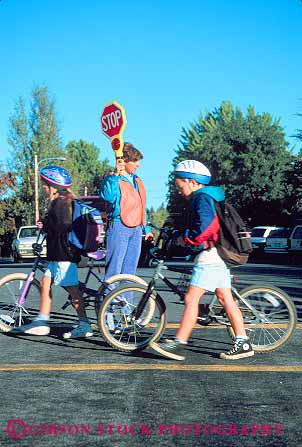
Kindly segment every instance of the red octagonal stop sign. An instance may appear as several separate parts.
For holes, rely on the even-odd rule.
[[[122,133],[126,124],[126,119],[125,112],[122,106],[115,101],[114,102],[105,106],[100,119],[101,124],[103,132],[107,137],[111,138]]]

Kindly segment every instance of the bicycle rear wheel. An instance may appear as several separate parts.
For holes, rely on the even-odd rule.
[[[114,289],[105,299],[100,309],[98,320],[99,328],[104,338],[109,345],[121,351],[131,352],[145,348],[151,341],[155,341],[161,336],[166,324],[166,319],[165,306],[161,298],[156,296],[155,291],[149,298],[140,318],[135,319],[133,315],[141,299],[146,292],[147,286],[136,284],[129,284]]]
[[[240,291],[241,300],[236,300],[242,313],[247,334],[255,351],[260,352],[272,351],[282,346],[288,341],[296,326],[297,318],[296,309],[293,303],[287,294],[279,288],[268,285],[255,284]],[[234,336],[233,329],[229,327],[229,332],[232,337]],[[252,307],[251,311],[248,306]]]
[[[40,283],[35,279],[33,279],[28,290],[25,303],[22,305],[17,304],[17,300],[21,292],[27,278],[26,274],[20,272],[8,275],[0,279],[0,330],[5,331],[9,331],[14,327],[19,326],[32,320],[34,316],[36,316],[39,310],[40,302]]]

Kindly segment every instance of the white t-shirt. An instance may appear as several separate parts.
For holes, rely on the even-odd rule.
[[[224,262],[218,254],[216,247],[212,246],[209,250],[205,250],[198,254],[194,260],[194,264],[213,264],[224,263]]]
[[[133,174],[125,173],[124,172],[124,177],[126,177],[133,185],[134,187],[134,179]]]

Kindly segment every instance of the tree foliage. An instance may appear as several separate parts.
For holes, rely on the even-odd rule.
[[[297,133],[293,136],[300,142],[302,142],[302,129],[297,129],[297,131],[296,131]],[[297,113],[297,116],[302,117],[302,113]]]
[[[295,158],[290,167],[287,174],[288,182],[287,188],[288,196],[287,208],[289,212],[294,214],[294,216],[301,215],[302,211],[302,149]],[[302,130],[297,130],[297,133],[293,136],[298,140],[296,141],[302,142]],[[302,117],[302,113],[297,113],[298,116]]]
[[[16,177],[13,173],[8,171],[0,164],[0,219],[1,223],[0,230],[0,237],[6,233],[14,231],[14,223],[11,218],[9,198],[11,194],[15,189],[16,185]]]
[[[56,116],[54,99],[50,97],[47,87],[38,87],[33,88],[30,104],[28,109],[23,98],[18,99],[9,120],[9,131],[8,140],[11,150],[9,165],[12,171],[18,173],[16,181],[17,186],[15,192],[9,199],[11,212],[14,216],[17,228],[22,224],[32,224],[34,220],[34,203],[35,199],[34,184],[34,160],[36,154],[39,169],[47,164],[53,163],[64,166],[71,172],[73,180],[73,189],[75,193],[81,195],[97,193],[104,173],[112,169],[107,160],[99,161],[100,150],[93,144],[88,143],[83,140],[69,142],[64,149],[61,138],[59,126]],[[39,190],[39,203],[42,214],[45,207],[41,186]],[[53,159],[58,157],[66,157],[66,163]]]
[[[73,179],[73,190],[76,194],[81,195],[87,194],[90,195],[98,193],[103,175],[112,169],[107,159],[100,161],[99,157],[100,155],[100,149],[96,146],[94,144],[88,143],[81,139],[82,140],[69,142],[66,147],[66,163],[64,164],[71,174]]]
[[[256,114],[253,107],[249,107],[245,116],[238,108],[234,109],[230,102],[223,102],[220,107],[213,112],[200,117],[189,129],[183,129],[180,142],[173,162],[174,166],[179,162],[185,159],[194,159],[202,162],[209,168],[212,174],[212,184],[221,185],[225,191],[227,200],[237,207],[245,219],[259,223],[264,223],[280,213],[280,207],[286,195],[286,173],[293,158],[292,154],[288,151],[284,133],[278,121],[273,119],[269,113]],[[170,176],[169,187],[169,210],[182,210],[184,204],[176,194],[172,176]]]
[[[148,211],[149,222],[158,227],[161,228],[164,224],[168,216],[168,212],[164,204],[161,204],[160,207],[155,210],[152,206]],[[157,236],[158,235],[158,231],[153,229],[152,228],[152,232]]]
[[[296,217],[299,213],[301,216],[302,210],[302,153],[300,152],[293,162],[288,170],[287,175],[288,184],[287,185],[287,198],[285,210],[290,214],[292,214]]]
[[[10,202],[16,217],[18,227],[22,223],[31,225],[34,220],[34,157],[36,153],[38,160],[64,155],[56,117],[54,100],[50,99],[47,87],[35,87],[32,92],[32,97],[29,111],[27,112],[24,99],[19,98],[15,106],[14,111],[9,120],[9,131],[8,142],[11,147],[11,153],[10,166],[14,172],[18,173],[17,183],[18,187],[14,196]]]

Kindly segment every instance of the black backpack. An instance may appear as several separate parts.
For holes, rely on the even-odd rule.
[[[248,260],[249,255],[252,251],[251,236],[244,222],[234,207],[226,202],[215,202],[215,207],[220,224],[219,237],[216,247],[219,255],[228,266],[237,266],[245,264]]]

